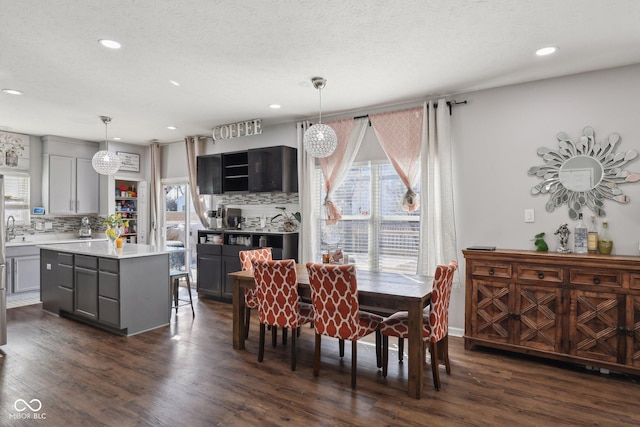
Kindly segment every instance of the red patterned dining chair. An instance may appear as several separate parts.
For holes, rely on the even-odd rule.
[[[431,356],[431,365],[435,389],[440,390],[440,381],[438,368],[440,355],[444,360],[446,371],[450,375],[450,365],[448,353],[448,314],[454,273],[458,266],[456,261],[452,261],[447,265],[438,265],[435,272],[432,287],[430,306],[429,310],[424,312],[423,321],[423,338],[426,344],[428,343]],[[408,312],[402,311],[389,316],[381,323],[380,329],[383,339],[383,376],[387,376],[388,358],[388,336],[394,336],[403,339],[408,337]],[[402,360],[402,354],[398,358]]]
[[[310,262],[305,265],[308,271],[314,315],[315,341],[314,367],[313,373],[316,377],[319,373],[321,358],[321,336],[324,335],[342,340],[350,340],[352,344],[351,388],[355,389],[356,385],[357,365],[357,343],[358,339],[378,330],[382,317],[375,314],[359,310],[356,270],[354,265],[343,265],[315,264]],[[344,354],[343,348],[343,341],[341,341],[341,358]]]
[[[241,251],[239,253],[242,271],[253,271],[253,262],[258,260],[261,261],[267,261],[272,260],[272,252],[271,248],[260,248],[260,249]],[[257,289],[255,287],[251,289],[249,288],[244,288],[245,300],[245,338],[248,338],[250,325],[251,309],[258,309]]]
[[[313,320],[313,310],[311,304],[300,302],[298,291],[298,286],[295,262],[292,258],[288,260],[266,261],[253,261],[254,275],[256,283],[260,329],[258,361],[262,363],[264,355],[265,330],[267,325],[274,327],[290,328],[293,332],[299,327]],[[296,333],[291,333],[291,371],[296,370]]]

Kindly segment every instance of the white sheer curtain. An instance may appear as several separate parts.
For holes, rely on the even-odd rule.
[[[332,197],[336,190],[340,185],[351,166],[358,152],[364,138],[369,119],[366,117],[354,119],[350,118],[326,123],[329,126],[333,128],[336,133],[338,140],[336,150],[328,157],[319,159],[325,181],[325,188],[326,194],[325,203],[325,207],[327,215],[326,224],[331,225],[336,224],[341,218],[341,214],[339,208],[332,202]]]
[[[206,138],[197,136],[195,137],[186,137],[185,141],[189,179],[189,184],[192,202],[195,208],[198,217],[203,227],[208,228],[208,222],[205,210],[207,210],[197,191],[197,156],[205,154],[205,150]],[[187,224],[187,230],[189,227]]]
[[[418,258],[418,274],[427,275],[433,275],[437,264],[446,264],[453,260],[457,260],[456,235],[453,199],[452,162],[450,130],[450,117],[445,99],[439,99],[436,105],[432,100],[424,105],[425,109],[420,161],[421,165],[421,191],[423,198],[420,209],[421,220],[419,253]]]
[[[161,192],[161,149],[158,142],[154,142],[150,144],[151,171],[150,194],[150,216],[151,222],[149,237],[149,244],[154,245],[163,245],[161,225],[162,221],[161,214],[162,213],[161,208],[162,199]]]
[[[297,148],[299,193],[299,200],[302,216],[299,235],[299,250],[298,259],[303,264],[310,261],[318,261],[317,255],[318,247],[315,237],[317,234],[317,226],[314,220],[314,209],[313,200],[315,181],[313,172],[315,168],[315,159],[305,151],[303,141],[304,133],[311,124],[307,121],[303,122],[298,122],[296,126],[297,134]]]

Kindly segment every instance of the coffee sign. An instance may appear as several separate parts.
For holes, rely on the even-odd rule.
[[[262,132],[261,119],[255,119],[251,120],[217,126],[213,128],[212,136],[214,141],[261,134]]]

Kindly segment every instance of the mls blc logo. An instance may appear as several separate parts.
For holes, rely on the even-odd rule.
[[[17,399],[14,403],[14,409],[19,412],[10,415],[10,419],[46,419],[46,413],[42,413],[38,412],[42,409],[42,402],[38,399],[32,399],[28,402],[23,399]]]

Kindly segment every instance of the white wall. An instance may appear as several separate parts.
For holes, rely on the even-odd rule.
[[[557,237],[552,234],[564,222],[572,227],[575,222],[569,219],[566,204],[550,213],[544,209],[549,195],[531,196],[529,190],[540,181],[527,175],[528,168],[543,163],[536,153],[538,147],[557,148],[556,134],[563,130],[573,140],[581,136],[584,126],[594,127],[597,142],[615,131],[623,138],[616,148],[616,153],[634,149],[640,151],[640,65],[624,67],[505,87],[456,96],[456,99],[466,99],[469,104],[454,107],[452,119],[452,133],[454,148],[455,203],[458,246],[460,250],[472,245],[494,245],[499,248],[534,249],[532,238],[536,233],[543,232],[551,250],[557,250]],[[606,200],[605,207],[616,254],[638,255],[640,238],[640,183],[629,183],[618,186],[632,201],[625,205]],[[464,289],[454,289],[451,306],[450,326],[464,328]],[[524,211],[527,207],[535,209],[535,223],[524,223]],[[624,168],[640,174],[640,161],[635,160]],[[460,274],[463,278],[465,265],[460,253]],[[591,213],[588,209],[584,216],[590,220]]]

